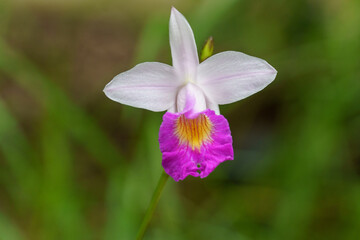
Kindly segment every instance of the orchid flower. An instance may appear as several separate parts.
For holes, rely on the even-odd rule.
[[[245,98],[261,90],[275,79],[277,71],[264,60],[240,52],[230,51],[222,52],[212,56],[200,63],[193,33],[189,24],[183,15],[173,7],[171,13],[169,25],[171,54],[173,66],[155,62],[146,62],[137,65],[133,68],[114,77],[112,81],[106,85],[104,91],[107,97],[117,102],[139,108],[145,109],[156,112],[165,111],[159,133],[159,142],[162,155],[162,165],[166,173],[176,181],[183,180],[189,175],[202,178],[207,177],[222,161],[233,160],[232,138],[228,122],[219,112],[219,105],[232,103]]]

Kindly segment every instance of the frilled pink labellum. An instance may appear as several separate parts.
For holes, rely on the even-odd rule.
[[[175,181],[183,180],[189,175],[196,177],[200,176],[202,178],[206,177],[222,162],[226,160],[233,160],[233,155],[232,138],[227,120],[221,115],[216,115],[214,111],[208,109],[200,113],[194,118],[187,118],[186,114],[181,114],[177,113],[173,114],[168,112],[163,116],[163,122],[160,127],[159,139],[160,145],[160,149],[163,155],[162,164],[167,174],[173,177]]]

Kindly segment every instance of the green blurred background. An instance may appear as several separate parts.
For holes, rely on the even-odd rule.
[[[116,75],[143,61],[158,61],[172,64],[168,39],[168,21],[172,4],[185,15],[193,28],[199,49],[209,36],[214,36],[215,53],[227,50],[239,51],[265,59],[279,71],[276,80],[263,91],[240,102],[221,107],[222,114],[229,120],[234,142],[235,160],[221,164],[207,179],[189,177],[180,183],[169,180],[145,239],[237,239],[295,240],[310,239],[360,239],[360,0],[293,0],[254,1],[246,0],[177,0],[90,1],[0,0],[0,240],[102,239],[109,240],[134,238],[162,170],[161,157],[157,140],[162,113],[154,113],[121,105],[106,98],[101,89]]]

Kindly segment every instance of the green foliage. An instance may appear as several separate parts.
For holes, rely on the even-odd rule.
[[[358,239],[360,219],[360,180],[359,176],[360,136],[359,99],[360,5],[358,1],[260,1],[213,0],[209,1],[182,1],[175,5],[188,19],[193,28],[199,49],[208,36],[212,35],[216,41],[216,51],[232,50],[239,51],[265,59],[278,70],[277,79],[264,91],[240,102],[220,108],[229,121],[234,141],[235,160],[221,165],[206,179],[189,178],[179,184],[169,180],[145,239],[335,239]],[[36,1],[21,6],[9,1],[1,1],[0,7],[0,240],[40,239],[134,239],[161,172],[161,156],[157,140],[162,115],[120,105],[109,101],[102,93],[103,86],[116,74],[142,61],[159,61],[171,64],[168,40],[168,21],[171,4],[166,2],[152,5],[146,1],[136,4],[114,1],[101,2],[92,1],[75,3],[64,1],[47,4]]]

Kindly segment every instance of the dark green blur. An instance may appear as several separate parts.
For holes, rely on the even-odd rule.
[[[162,171],[161,156],[157,140],[162,114],[123,106],[106,98],[101,90],[115,75],[145,61],[158,61],[172,64],[168,36],[168,21],[172,4],[185,15],[193,29],[199,50],[210,35],[214,40],[214,53],[229,50],[240,51],[266,60],[279,71],[274,82],[262,91],[242,101],[221,107],[222,114],[228,119],[234,140],[235,160],[223,163],[206,179],[189,177],[184,181],[177,183],[169,179],[155,214],[144,239],[179,240],[187,239],[268,240],[360,240],[360,0],[305,1],[185,0],[84,1],[2,0],[0,4],[0,240],[123,240],[134,239]]]

